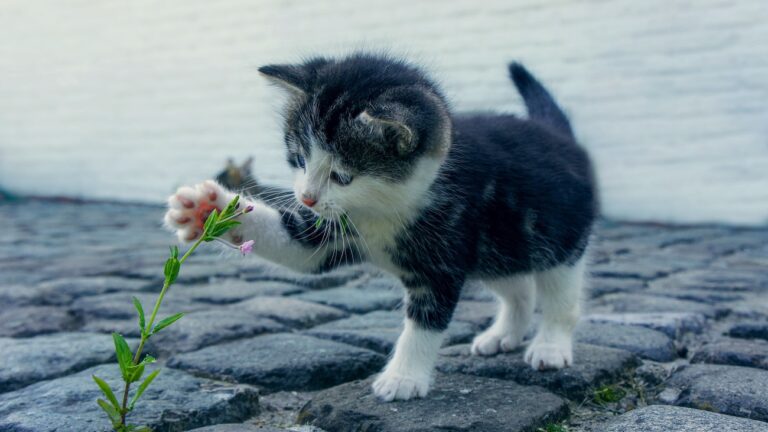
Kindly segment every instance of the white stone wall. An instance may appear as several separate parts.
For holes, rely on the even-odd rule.
[[[3,0],[0,4],[0,186],[19,193],[57,194],[126,200],[159,201],[177,186],[212,176],[229,156],[257,156],[256,174],[267,181],[287,183],[290,179],[283,159],[278,110],[282,96],[263,82],[254,69],[264,63],[290,61],[315,53],[336,54],[357,48],[389,49],[424,63],[439,79],[457,110],[521,110],[520,100],[507,79],[505,65],[511,59],[523,60],[553,91],[571,116],[578,135],[597,160],[606,214],[620,218],[765,223],[768,218],[768,4],[763,0],[490,0],[432,1],[164,0]]]

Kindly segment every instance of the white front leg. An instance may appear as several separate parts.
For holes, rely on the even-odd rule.
[[[444,338],[444,332],[425,329],[420,326],[410,318],[406,318],[404,331],[399,337],[392,357],[383,371],[373,383],[373,389],[375,394],[384,401],[401,400],[406,400],[416,397],[425,397],[429,389],[436,360]]]

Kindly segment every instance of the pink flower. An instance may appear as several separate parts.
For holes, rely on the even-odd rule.
[[[239,249],[243,256],[244,256],[252,252],[255,241],[253,240],[249,240],[239,245]]]
[[[254,210],[254,206],[252,205],[248,205],[245,209],[243,213],[248,213]]]

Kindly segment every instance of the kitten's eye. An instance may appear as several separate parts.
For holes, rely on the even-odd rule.
[[[306,163],[304,157],[299,154],[296,154],[296,164],[306,172]]]
[[[338,184],[338,185],[343,186],[349,185],[352,181],[353,177],[349,175],[343,174],[333,171],[330,175],[331,180]]]

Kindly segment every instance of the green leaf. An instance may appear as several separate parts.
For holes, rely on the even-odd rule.
[[[156,361],[156,359],[150,355],[145,355],[145,356],[139,364],[144,365],[145,365],[157,362]]]
[[[234,220],[230,220],[223,222],[217,223],[211,230],[210,235],[213,237],[219,237],[227,231],[236,226],[241,224],[241,222]]]
[[[210,214],[206,220],[206,221],[204,225],[204,233],[209,234],[214,225],[218,222],[219,218],[219,214],[217,209],[214,209]]]
[[[148,375],[139,387],[129,403],[128,410],[132,411],[136,403],[140,397],[142,395],[149,385],[155,378],[159,374],[160,370],[159,368]]]
[[[169,326],[181,318],[185,313],[177,313],[166,318],[160,321],[154,328],[152,334],[156,334],[161,330]]]
[[[120,405],[118,401],[113,392],[107,383],[103,380],[92,374],[92,378],[96,383],[102,391],[114,408],[118,411],[120,410]]]
[[[129,370],[129,373],[130,377],[129,382],[132,383],[138,381],[142,376],[144,372],[144,368],[145,368],[144,364],[133,365]]]
[[[138,313],[139,321],[139,326],[142,336],[145,332],[145,314],[141,303],[137,297],[134,296],[132,297],[133,303]]]
[[[97,400],[98,405],[102,408],[109,417],[112,423],[113,427],[117,429],[121,422],[121,417],[119,412],[111,405],[107,402],[102,399]]]
[[[174,283],[179,273],[180,266],[180,262],[177,258],[171,257],[165,262],[164,273],[165,277],[168,284]]]
[[[179,251],[178,246],[172,246],[171,248],[170,246],[171,253],[170,257],[173,258],[178,258],[179,254]]]
[[[319,217],[318,217],[314,225],[316,229],[320,229],[323,224],[324,220],[325,219],[321,216]]]
[[[342,214],[340,218],[341,227],[343,232],[346,232],[348,227],[348,217],[346,214]]]
[[[237,208],[239,201],[240,196],[235,196],[227,205],[224,209],[221,214],[222,218],[227,218],[232,216]]]
[[[116,354],[123,378],[125,381],[129,381],[130,376],[129,372],[132,365],[132,354],[130,348],[124,338],[119,333],[112,333],[115,346]]]

